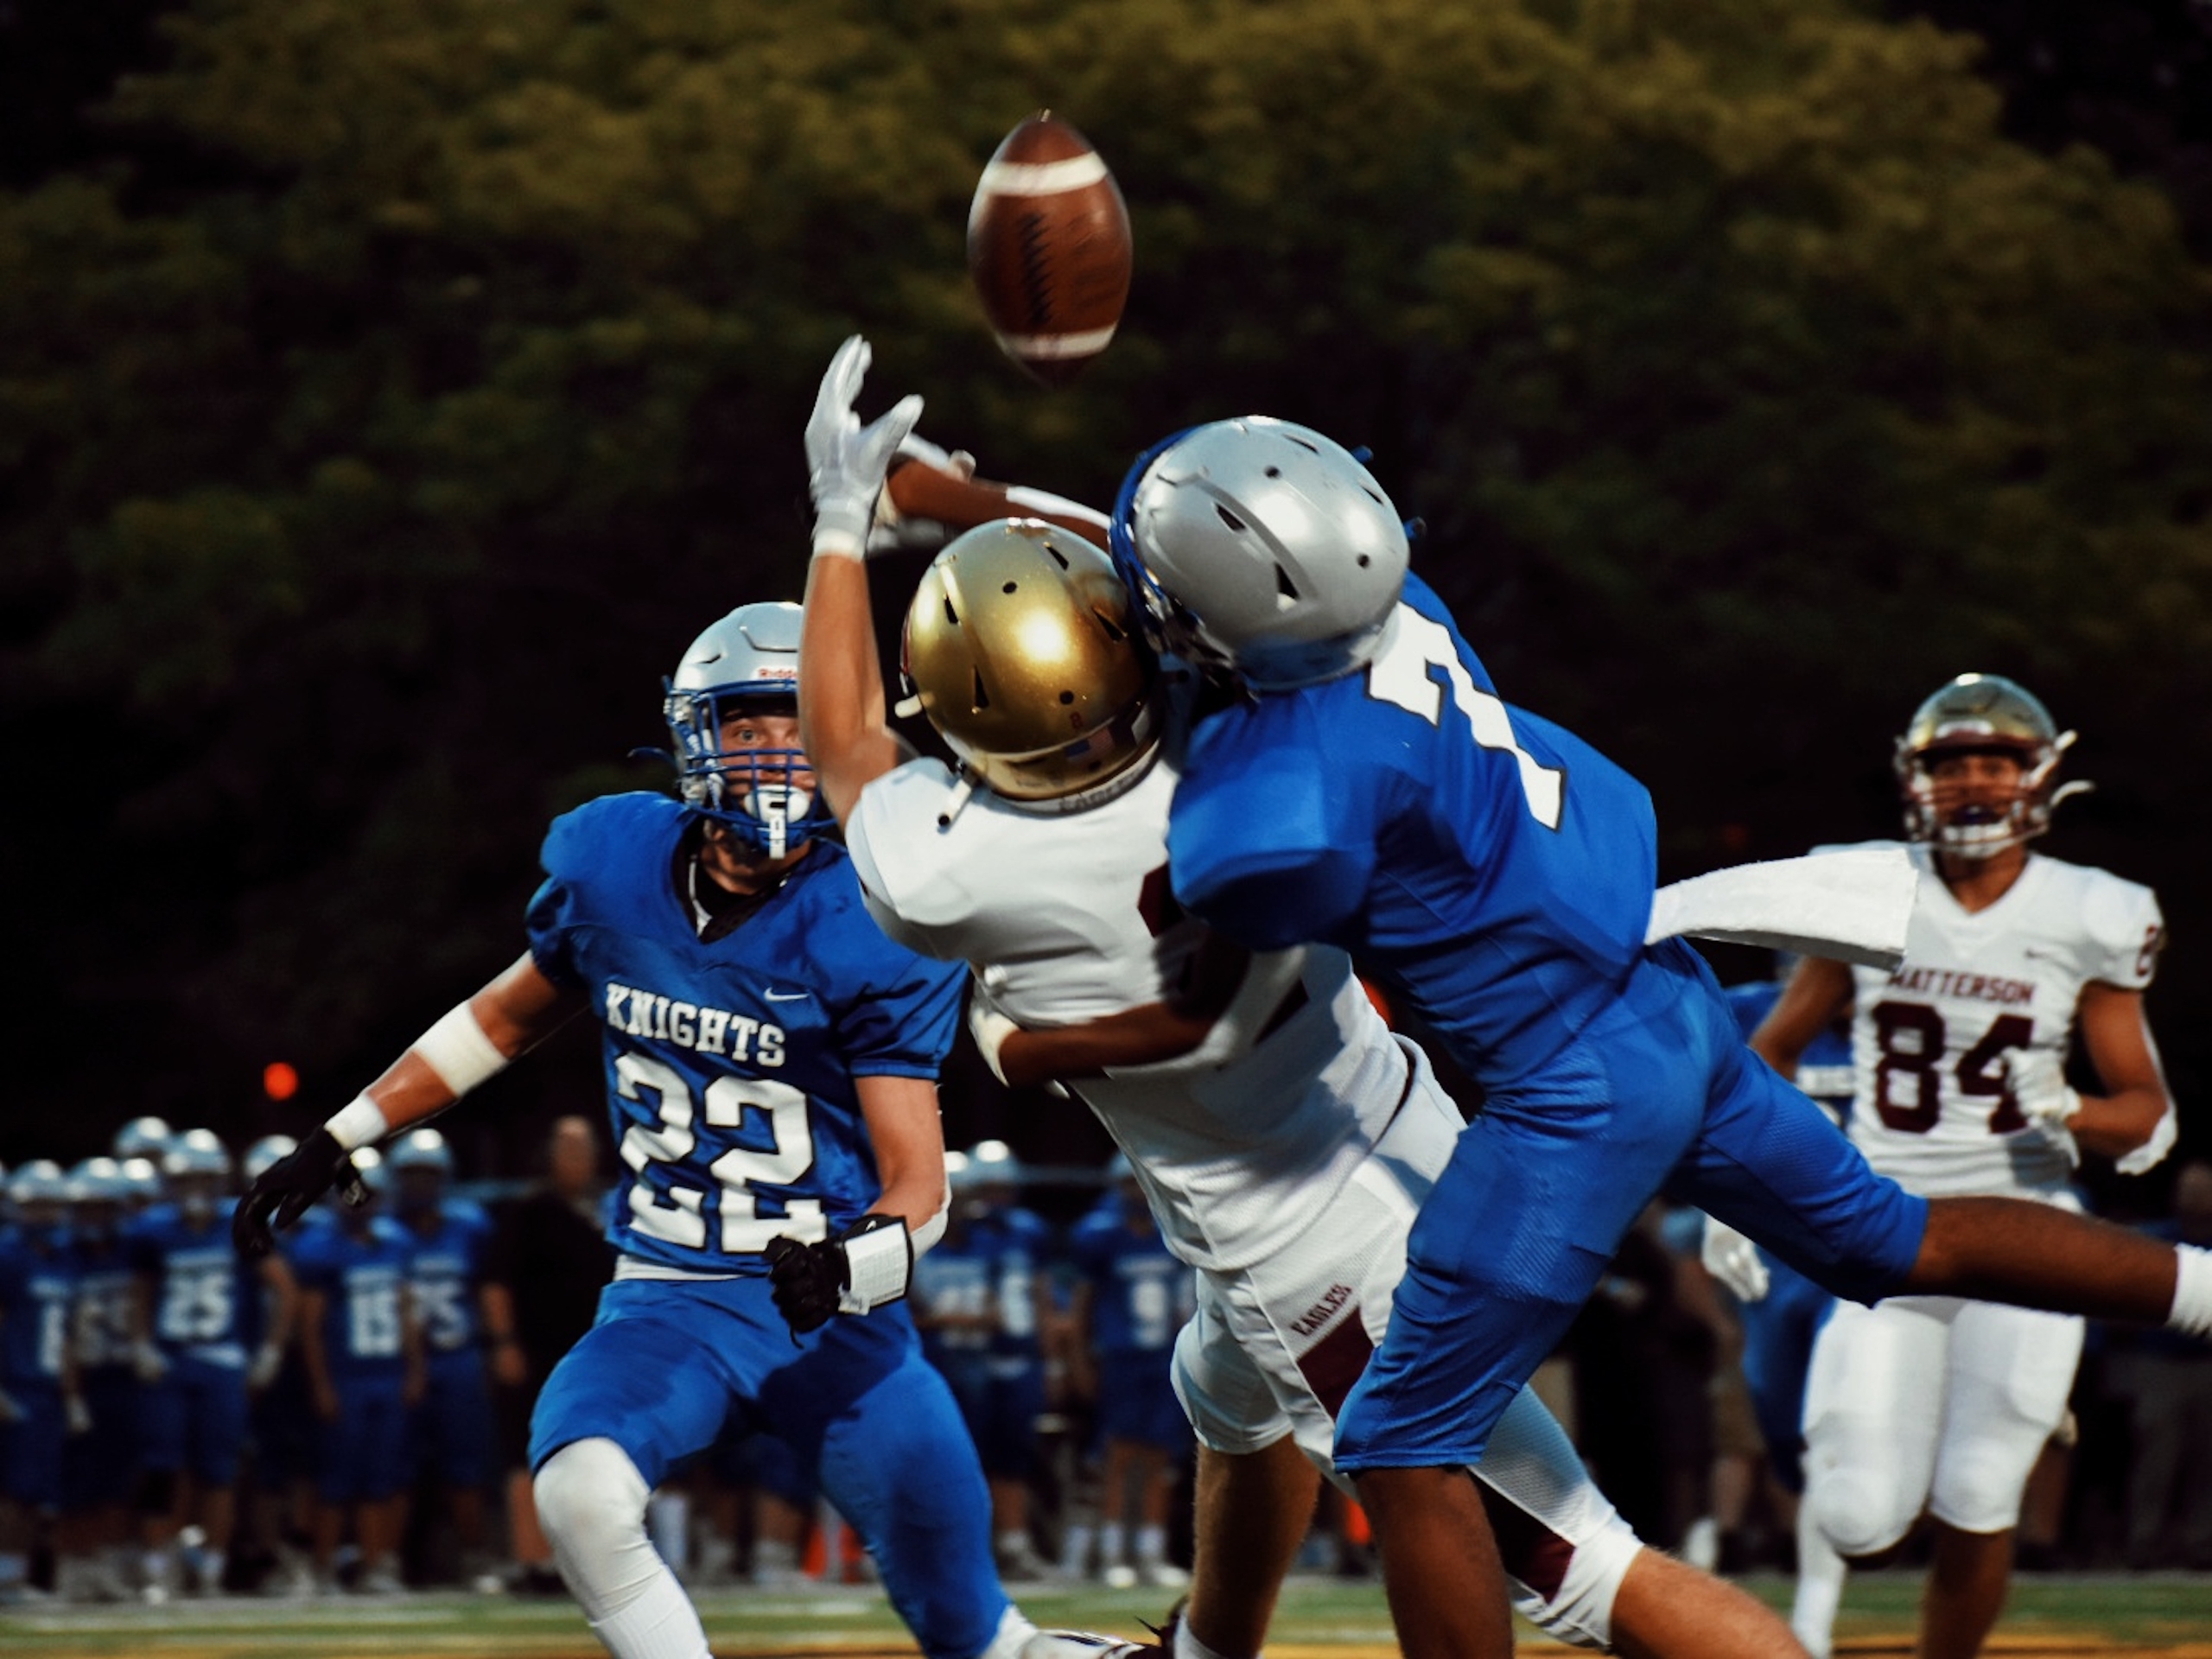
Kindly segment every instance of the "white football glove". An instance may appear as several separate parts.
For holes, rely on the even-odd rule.
[[[1770,1271],[1751,1240],[1720,1221],[1707,1216],[1700,1255],[1706,1270],[1742,1302],[1754,1302],[1765,1298],[1770,1287]]]
[[[813,552],[858,559],[865,556],[876,506],[891,461],[909,435],[923,409],[923,399],[911,395],[863,428],[853,409],[873,353],[866,340],[855,334],[841,344],[824,375],[804,435],[810,494],[816,510]]]
[[[158,1382],[170,1370],[169,1362],[153,1341],[142,1339],[133,1344],[130,1351],[130,1361],[136,1375],[141,1383],[149,1384]]]
[[[2031,1125],[2065,1152],[2070,1164],[2078,1165],[2081,1154],[2068,1124],[2082,1109],[2082,1096],[2065,1082],[2063,1058],[2048,1048],[2014,1048],[2005,1051],[2002,1058],[2008,1087],[2021,1114]]]

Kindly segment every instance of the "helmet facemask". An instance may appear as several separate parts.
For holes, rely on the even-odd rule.
[[[2056,804],[2093,786],[2079,781],[2053,788],[2056,769],[2076,734],[2059,731],[2038,699],[2003,676],[1962,675],[1925,701],[1897,742],[1894,765],[1903,797],[1908,837],[1963,861],[1982,861],[2047,832]],[[1934,771],[1947,757],[1999,754],[2017,763],[2018,781],[2006,797],[1972,782],[1938,780]]]
[[[672,739],[681,798],[690,810],[718,823],[749,849],[776,861],[835,822],[821,798],[805,754],[798,748],[727,745],[724,730],[750,715],[796,713],[795,694],[791,688],[734,684],[688,692],[668,685],[664,709]]]

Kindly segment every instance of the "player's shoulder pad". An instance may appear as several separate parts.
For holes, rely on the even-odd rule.
[[[587,802],[555,819],[544,839],[540,861],[548,876],[571,882],[603,868],[609,856],[633,851],[641,837],[668,833],[680,823],[685,810],[671,797],[642,790],[607,796]]]
[[[950,770],[937,759],[924,757],[906,762],[867,784],[847,828],[847,847],[861,887],[896,918],[930,929],[958,923],[972,913],[976,904],[963,872],[979,842],[987,837],[992,811],[988,802],[977,799],[954,813],[959,787]]]
[[[2078,913],[2083,929],[2101,958],[2144,950],[2155,931],[2163,928],[2163,917],[2155,893],[2148,887],[2098,868],[2052,859],[2046,861],[2052,878],[2063,884],[2068,894],[2068,907]]]

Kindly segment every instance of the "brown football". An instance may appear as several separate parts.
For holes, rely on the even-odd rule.
[[[1107,346],[1121,318],[1131,277],[1133,245],[1128,214],[1119,188],[1098,154],[1074,127],[1043,111],[1022,122],[1002,141],[983,170],[973,200],[967,230],[970,273],[988,321],[1006,353],[1041,382],[1052,386],[1068,382]]]

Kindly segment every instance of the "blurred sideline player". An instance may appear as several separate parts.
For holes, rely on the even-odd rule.
[[[1165,1559],[1170,1503],[1192,1446],[1191,1433],[1173,1390],[1172,1357],[1177,1333],[1194,1313],[1192,1272],[1169,1250],[1126,1154],[1116,1154],[1109,1167],[1107,1190],[1093,1210],[1078,1222],[1069,1243],[1078,1276],[1073,1312],[1077,1351],[1090,1369],[1086,1392],[1096,1403],[1096,1433],[1103,1444],[1099,1558],[1108,1584],[1125,1588],[1138,1582],[1180,1588],[1188,1577]]]
[[[817,515],[801,662],[803,721],[824,794],[841,817],[872,913],[900,939],[975,967],[978,1043],[1004,1079],[1022,1084],[1066,1077],[1123,1147],[1176,1254],[1199,1271],[1198,1313],[1178,1338],[1175,1382],[1200,1444],[1194,1571],[1188,1605],[1171,1639],[1178,1659],[1252,1659],[1331,1466],[1332,1416],[1382,1328],[1413,1211],[1449,1154],[1462,1120],[1416,1050],[1389,1034],[1340,951],[1295,950],[1251,961],[1173,908],[1163,849],[1185,726],[1175,689],[1146,654],[1106,555],[1066,530],[1034,520],[972,529],[938,554],[908,611],[904,656],[930,718],[963,760],[959,779],[934,760],[911,760],[887,722],[861,557],[889,458],[919,409],[912,400],[863,429],[852,412],[868,352],[854,339],[833,359],[807,433]],[[1636,1654],[1770,1656],[1796,1650],[1781,1620],[1745,1594],[1641,1547],[1585,1474],[1563,1433],[1524,1391],[1483,1469],[1527,1612],[1555,1636]],[[1096,528],[1084,509],[1028,497],[1063,523]]]
[[[409,1290],[420,1326],[424,1359],[423,1394],[413,1414],[412,1456],[449,1507],[461,1553],[460,1579],[473,1588],[492,1588],[485,1491],[493,1477],[496,1441],[486,1362],[487,1335],[511,1345],[513,1333],[493,1329],[493,1300],[486,1296],[486,1269],[492,1224],[481,1207],[452,1195],[453,1154],[439,1130],[422,1127],[398,1138],[389,1153],[393,1214],[410,1246]]]
[[[2173,1109],[2142,1006],[2164,935],[2156,897],[2137,883],[2030,852],[2062,793],[2054,774],[2069,743],[2034,696],[2004,677],[1967,674],[1926,698],[1897,742],[1897,765],[1921,888],[1904,963],[1889,974],[1809,959],[1799,966],[1752,1044],[1784,1077],[1800,1071],[1811,1044],[1840,1014],[1851,1014],[1856,1079],[1849,1134],[1873,1166],[1921,1195],[2002,1194],[2077,1211],[2069,1179],[2082,1150],[2113,1159],[2126,1174],[2152,1166],[2174,1141]],[[1878,1557],[1899,1544],[1924,1510],[1935,1535],[1918,1651],[1929,1659],[1964,1659],[1979,1652],[2005,1601],[2024,1491],[2040,1452],[2063,1420],[2084,1338],[2081,1319],[1948,1297],[1897,1297],[1871,1307],[1839,1304],[1816,1338],[1805,1405],[1807,1508],[1832,1548],[1851,1558]],[[1842,1580],[1840,1567],[1802,1576],[1796,1628],[1810,1649],[1825,1656]],[[2077,1094],[2064,1077],[2069,1036],[2075,1029],[2103,1093]]]
[[[1004,1141],[985,1141],[947,1162],[950,1202],[944,1238],[916,1263],[913,1312],[931,1361],[947,1380],[977,1451],[991,1495],[995,1554],[1000,1572],[1011,1580],[1037,1580],[1049,1574],[1029,1535],[1028,1496],[1038,1463],[1036,1422],[1046,1404],[1041,1335],[1047,1291],[1040,1261],[1046,1230],[1043,1221],[1015,1203],[1016,1166]]]
[[[922,1358],[904,1298],[913,1256],[940,1231],[946,1192],[935,1077],[957,1018],[960,975],[890,944],[864,914],[845,854],[825,837],[794,715],[798,607],[757,603],[722,617],[688,648],[664,697],[683,798],[639,792],[599,798],[555,821],[543,851],[547,878],[529,907],[530,948],[511,968],[439,1021],[360,1096],[256,1183],[239,1217],[238,1244],[251,1253],[350,1170],[346,1156],[440,1112],[584,1007],[602,1022],[608,1102],[625,1169],[609,1226],[621,1258],[594,1326],[558,1365],[539,1397],[531,1427],[536,1505],[561,1567],[601,1639],[621,1659],[702,1659],[709,1648],[696,1612],[645,1531],[646,1497],[674,1466],[709,1450],[728,1423],[769,1429],[817,1468],[823,1491],[868,1541],[891,1599],[931,1659],[1039,1659],[1060,1649],[1010,1605],[992,1570],[985,1485],[944,1385]],[[795,1340],[779,1306],[792,1292],[763,1273],[779,1260],[785,1274],[857,1313]]]
[[[64,1444],[89,1429],[69,1319],[78,1276],[68,1231],[68,1180],[57,1163],[39,1159],[22,1166],[7,1181],[6,1192],[16,1211],[16,1224],[0,1237],[0,1512],[1,1592],[26,1593],[29,1552],[39,1535],[54,1523],[63,1503]]]
[[[70,1172],[71,1225],[77,1280],[70,1325],[86,1430],[71,1436],[63,1452],[64,1508],[57,1543],[57,1590],[67,1600],[123,1600],[127,1593],[130,1502],[138,1479],[138,1384],[130,1363],[135,1280],[122,1229],[129,1199],[121,1166],[112,1157],[84,1160]]]
[[[348,1521],[360,1556],[357,1588],[367,1594],[396,1594],[402,1590],[397,1553],[404,1531],[410,1414],[423,1395],[424,1371],[422,1325],[409,1287],[411,1247],[404,1232],[383,1211],[392,1173],[388,1166],[363,1154],[362,1173],[370,1197],[364,1203],[335,1205],[333,1224],[306,1230],[291,1255],[300,1291],[299,1331],[304,1370],[318,1423],[313,1565],[319,1591],[334,1592],[337,1553]]]
[[[1395,508],[1359,459],[1315,431],[1257,416],[1192,428],[1142,456],[1124,481],[1111,530],[1148,623],[1246,692],[1198,724],[1173,808],[1168,845],[1175,898],[1232,938],[1262,950],[1313,941],[1346,948],[1426,1018],[1486,1093],[1417,1224],[1384,1340],[1344,1407],[1337,1446],[1374,1522],[1400,1642],[1412,1657],[1510,1651],[1505,1597],[1477,1494],[1462,1475],[1519,1385],[1555,1343],[1636,1214],[1662,1184],[1851,1298],[1965,1293],[2074,1312],[2212,1328],[2212,1258],[2018,1198],[1913,1196],[1873,1171],[1810,1102],[1747,1054],[1704,961],[1678,939],[1646,943],[1655,912],[1656,824],[1649,796],[1631,777],[1565,730],[1504,703],[1435,594],[1407,572],[1408,539]]]
[[[273,1380],[292,1328],[296,1296],[293,1279],[283,1261],[273,1257],[245,1268],[232,1250],[227,1230],[233,1206],[229,1154],[213,1132],[196,1128],[172,1137],[160,1153],[166,1200],[147,1209],[127,1226],[126,1236],[139,1286],[132,1363],[144,1389],[139,1404],[143,1469],[140,1496],[146,1598],[160,1603],[181,1587],[208,1594],[221,1585],[236,1518],[236,1491],[247,1429],[249,1395]],[[204,1542],[180,1562],[175,1543],[188,1517],[200,1528]]]

